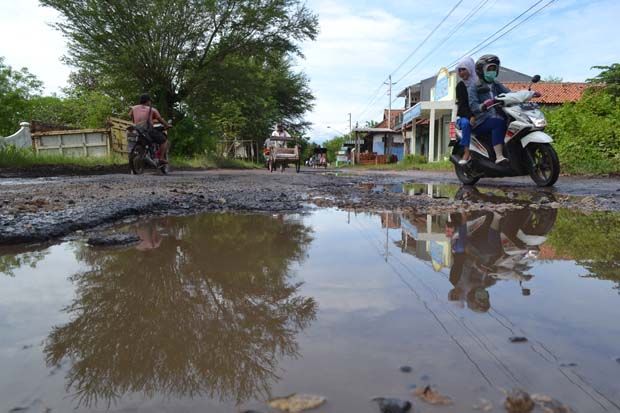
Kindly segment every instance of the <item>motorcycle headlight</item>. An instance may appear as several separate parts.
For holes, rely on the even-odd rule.
[[[540,128],[546,127],[547,125],[546,119],[543,117],[538,117],[528,116],[530,120],[533,124],[535,127]]]

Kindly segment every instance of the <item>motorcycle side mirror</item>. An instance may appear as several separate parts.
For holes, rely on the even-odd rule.
[[[532,83],[538,83],[541,79],[540,75],[535,75],[531,80]]]
[[[530,296],[531,294],[531,290],[527,288],[522,288],[522,295],[525,296]]]
[[[478,92],[481,93],[486,93],[490,92],[490,90],[489,86],[485,85],[483,85],[478,87]]]

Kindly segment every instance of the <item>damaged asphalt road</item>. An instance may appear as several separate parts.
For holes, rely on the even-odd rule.
[[[421,213],[436,213],[460,210],[505,210],[529,207],[536,208],[556,208],[563,207],[587,211],[596,210],[620,210],[620,182],[616,179],[596,178],[596,184],[586,179],[568,178],[554,190],[539,190],[534,186],[511,181],[494,181],[491,188],[501,188],[505,196],[479,197],[477,191],[459,191],[450,173],[369,173],[339,174],[307,169],[298,174],[289,169],[283,173],[270,173],[264,170],[175,172],[169,176],[120,174],[77,177],[22,179],[0,179],[0,244],[13,244],[45,241],[67,235],[79,230],[87,230],[130,217],[155,214],[180,215],[211,211],[270,212],[285,212],[300,211],[312,205],[367,210],[411,210]],[[432,197],[423,192],[415,193],[392,190],[405,182],[428,183],[450,182],[459,195],[454,199],[447,197]],[[479,188],[485,188],[485,183],[480,183]]]

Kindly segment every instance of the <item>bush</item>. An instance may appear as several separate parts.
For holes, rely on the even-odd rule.
[[[404,159],[402,161],[403,164],[409,165],[424,164],[428,163],[428,159],[423,155],[419,155],[407,154],[409,155],[405,155]]]
[[[548,124],[547,131],[553,138],[564,172],[575,173],[615,173],[620,172],[620,136],[618,132],[620,125],[620,108],[614,96],[603,91],[594,89],[586,92],[580,101],[563,105],[559,108],[546,110]]]

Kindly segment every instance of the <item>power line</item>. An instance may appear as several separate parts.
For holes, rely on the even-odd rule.
[[[357,115],[356,114],[356,118],[358,118],[368,110],[369,106],[373,104],[378,96],[379,96],[381,90],[384,85],[387,78],[383,81],[382,81],[372,94],[370,100],[363,106],[363,110]]]
[[[487,47],[499,40],[511,32],[515,29],[528,21],[557,0],[551,0],[540,8],[521,21],[499,36],[488,43],[483,45],[471,53],[474,54]]]
[[[459,0],[452,8],[442,19],[431,31],[426,37],[399,65],[395,70],[393,70],[390,76],[397,72],[410,58],[414,56],[417,51],[426,44],[426,43],[430,38],[443,24],[453,13],[459,6],[464,0]],[[381,89],[385,83],[389,79],[385,79],[379,86],[371,95],[372,96],[361,112],[356,116],[357,119],[367,112],[376,101]]]
[[[513,19],[507,23],[495,32],[486,38],[471,49],[465,53],[449,65],[448,67],[451,67],[455,65],[463,58],[470,55],[482,45],[483,45],[490,39],[491,39],[506,28],[518,20],[525,15],[531,10],[544,1],[545,0],[538,0],[531,6],[523,12]],[[556,0],[552,0],[550,2],[554,1]]]
[[[432,55],[437,52],[439,48],[444,44],[466,24],[470,20],[484,7],[489,0],[481,0],[460,22],[456,24],[454,28],[449,32],[447,36],[438,43],[435,48],[434,48],[421,59],[408,71],[398,79],[395,83],[399,83],[403,80],[414,70],[418,67],[424,62]],[[398,98],[396,96],[395,100]]]
[[[442,20],[437,24],[420,44],[402,61],[396,69],[392,71],[391,75],[393,75],[418,51],[443,24],[452,14],[456,10],[463,0],[459,0],[448,13],[448,14],[444,16]]]

